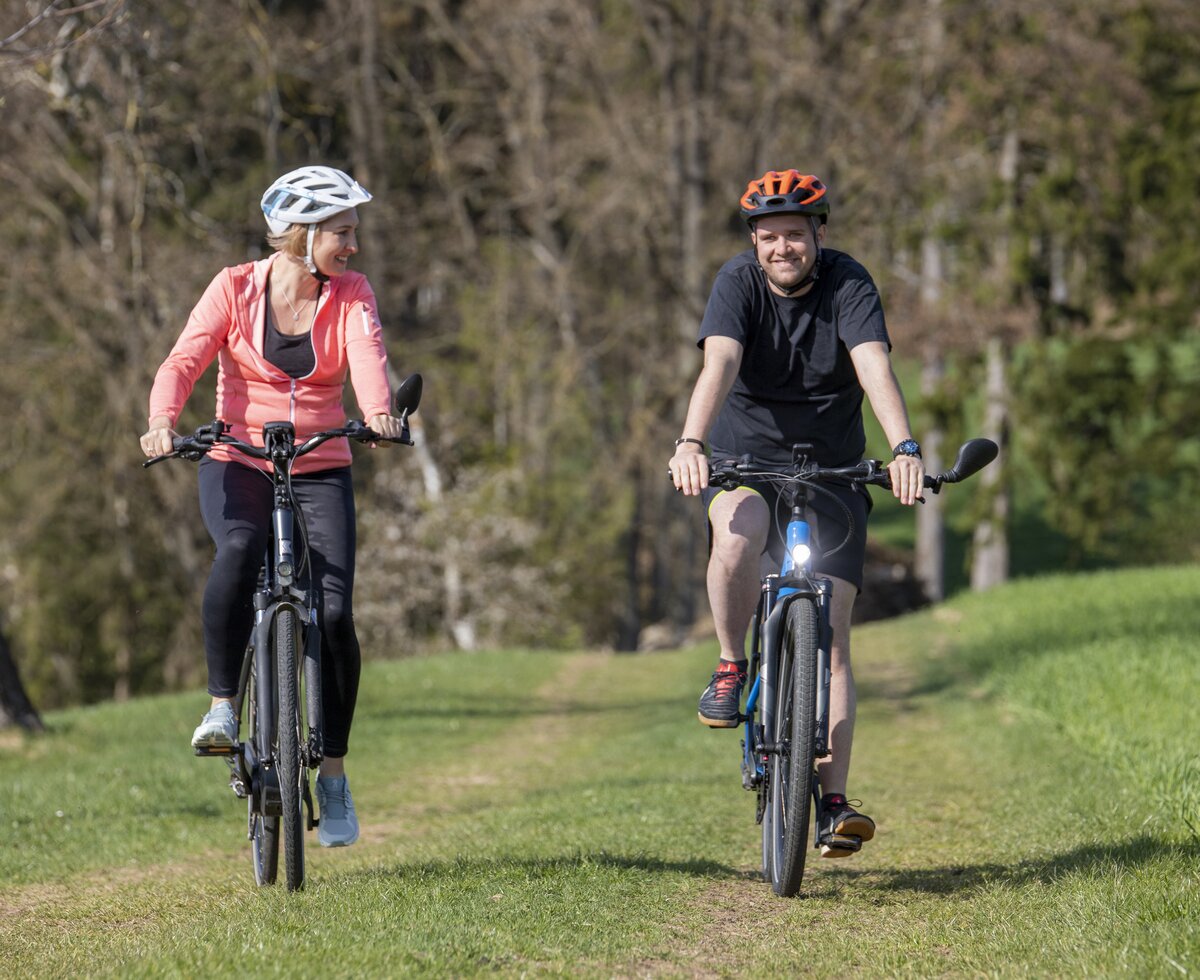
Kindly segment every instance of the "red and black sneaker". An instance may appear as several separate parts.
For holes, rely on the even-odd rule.
[[[830,794],[823,795],[818,816],[818,839],[821,846],[821,857],[836,858],[849,856],[859,850],[863,842],[871,840],[875,832],[875,823],[870,817],[857,811],[843,794]]]
[[[699,702],[698,718],[704,725],[714,728],[735,728],[741,719],[739,708],[741,693],[746,681],[746,662],[721,660]]]

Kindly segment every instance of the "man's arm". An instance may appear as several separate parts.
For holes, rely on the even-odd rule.
[[[886,344],[877,340],[856,345],[850,353],[858,378],[870,402],[873,411],[892,447],[913,436],[904,399],[892,367]],[[894,496],[904,504],[911,505],[921,496],[923,486],[924,467],[920,457],[902,455],[895,458],[888,466]]]
[[[669,464],[676,489],[688,495],[697,495],[708,483],[708,461],[703,450],[703,445],[737,375],[742,358],[743,346],[731,338],[717,335],[708,337],[704,342],[704,363],[692,394],[681,438],[697,440],[699,444],[692,442],[680,442]]]

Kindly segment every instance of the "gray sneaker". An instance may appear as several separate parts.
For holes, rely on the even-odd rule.
[[[338,777],[318,777],[316,782],[319,811],[318,835],[319,843],[324,847],[349,846],[357,841],[359,834],[359,827],[347,779],[345,775]]]
[[[238,733],[238,721],[230,702],[221,701],[204,715],[201,723],[194,732],[191,743],[194,748],[231,748],[236,745]]]

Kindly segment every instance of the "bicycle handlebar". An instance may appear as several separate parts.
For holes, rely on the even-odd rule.
[[[284,451],[270,449],[241,441],[228,434],[224,421],[215,420],[211,423],[201,426],[191,435],[174,437],[172,453],[152,457],[142,463],[145,468],[167,459],[180,458],[197,461],[218,445],[228,446],[250,457],[272,462],[293,460],[305,455],[331,439],[345,437],[360,442],[388,442],[404,445],[414,445],[405,423],[401,437],[383,437],[358,420],[349,420],[345,426],[316,433],[299,444],[293,443]]]
[[[711,463],[710,482],[727,490],[737,487],[749,478],[788,480],[813,483],[841,480],[891,489],[890,477],[883,461],[868,458],[853,466],[828,468],[807,460],[783,466],[762,463],[749,456],[744,456],[737,460],[722,460]],[[943,484],[960,482],[987,466],[998,454],[998,445],[989,439],[977,438],[968,441],[960,447],[954,465],[948,470],[935,476],[925,475],[923,486],[938,494]]]

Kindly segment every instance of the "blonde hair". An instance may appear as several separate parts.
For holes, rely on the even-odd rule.
[[[307,234],[309,225],[303,224],[292,224],[284,232],[277,234],[271,233],[267,235],[266,241],[275,251],[300,258],[304,258],[307,254]]]

